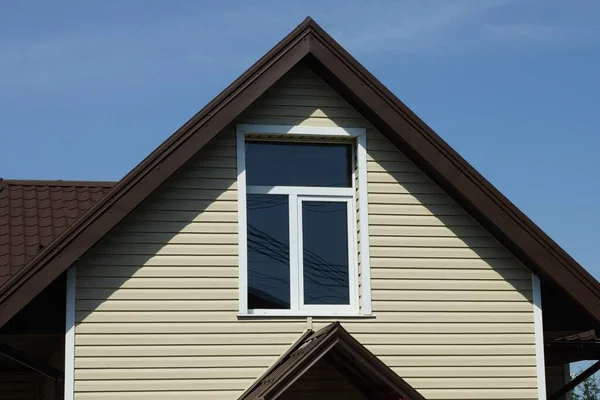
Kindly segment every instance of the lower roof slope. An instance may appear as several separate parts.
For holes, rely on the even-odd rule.
[[[281,356],[279,360],[239,397],[239,400],[274,400],[284,393],[286,389],[299,379],[318,361],[323,359],[348,378],[353,385],[367,398],[382,399],[425,400],[426,399],[347,332],[340,323],[336,322],[329,325],[316,332],[309,330]]]
[[[6,180],[0,179],[0,285],[5,283],[58,235],[62,232],[97,201],[107,193],[114,183],[106,182],[65,181],[57,180],[48,181],[32,180]]]

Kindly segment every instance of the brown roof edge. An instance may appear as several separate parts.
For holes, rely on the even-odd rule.
[[[312,20],[307,19],[138,165],[72,226],[49,245],[0,290],[0,326],[98,241],[219,132],[229,124],[245,109],[293,66],[304,59],[381,132],[412,159],[476,219],[532,270],[553,281],[600,323],[600,285],[597,281],[483,177]]]

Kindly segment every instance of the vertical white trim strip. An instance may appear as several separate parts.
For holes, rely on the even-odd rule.
[[[75,297],[76,275],[76,268],[74,264],[67,270],[66,285],[66,309],[65,344],[65,354],[64,377],[64,400],[74,400],[74,370],[75,336]]]
[[[246,197],[246,181],[245,158],[245,136],[243,131],[238,129],[236,133],[237,161],[237,179],[238,201],[238,245],[239,253],[238,257],[239,273],[239,314],[246,314],[248,311],[248,302],[247,287],[248,283],[247,258],[247,220]]]
[[[300,252],[302,238],[300,230],[301,222],[301,214],[299,214],[299,202],[297,194],[290,194],[288,198],[289,218],[289,243],[290,299],[290,309],[294,310],[298,310],[302,301],[301,297],[300,297],[303,292],[303,280],[302,273],[299,268],[301,255]]]
[[[367,178],[367,135],[366,130],[364,130],[357,138],[358,179],[359,193],[359,214],[360,228],[361,282],[362,295],[361,314],[368,315],[372,313],[371,300],[371,286],[370,249],[368,201]]]
[[[538,398],[540,400],[546,400],[546,381],[545,366],[544,347],[543,326],[542,307],[541,284],[539,277],[532,273],[532,283],[533,297],[534,317],[535,337],[537,376]]]

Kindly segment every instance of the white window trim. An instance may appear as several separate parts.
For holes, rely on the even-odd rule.
[[[532,290],[533,298],[534,328],[535,336],[536,358],[538,397],[539,400],[546,400],[546,379],[545,366],[544,343],[543,323],[542,306],[541,283],[539,277],[532,273]]]
[[[64,382],[64,400],[74,400],[74,370],[75,348],[75,298],[76,276],[76,268],[74,264],[67,270],[66,279],[66,303],[65,332],[65,349]]]
[[[315,127],[270,125],[239,124],[236,128],[237,163],[239,258],[239,316],[258,315],[291,316],[370,316],[372,312],[371,301],[370,263],[367,188],[366,128]],[[361,231],[360,252],[361,278],[361,293],[360,312],[358,305],[358,294],[356,246],[352,246],[354,274],[351,278],[351,303],[354,307],[318,306],[292,310],[249,310],[247,300],[248,271],[247,266],[247,221],[246,196],[248,194],[287,194],[291,196],[329,196],[332,201],[335,197],[350,199],[349,210],[352,214],[350,229],[353,228],[353,241],[348,244],[357,243],[356,232]],[[290,138],[296,136],[305,136],[356,139],[356,157],[359,168],[352,168],[353,180],[353,188],[326,188],[290,187],[246,186],[245,155],[245,139],[247,135],[262,135],[281,135]],[[356,193],[354,186],[356,169],[358,173],[358,202],[360,227],[356,225],[355,209]],[[297,281],[291,281],[300,277],[290,276],[291,296],[299,297]],[[298,232],[297,222],[291,217],[290,239],[292,239],[292,232]],[[291,210],[299,205],[297,201],[290,201],[290,214],[293,210],[297,216],[297,209]],[[297,254],[290,254],[290,258],[298,256]]]
[[[356,215],[354,207],[354,197],[306,196],[297,196],[297,216],[298,220],[297,227],[298,236],[296,241],[297,245],[297,255],[299,276],[296,285],[299,289],[298,300],[299,310],[309,312],[354,313],[358,313],[358,286],[357,282],[358,272],[356,257],[357,249],[353,243],[357,243],[356,238]],[[347,232],[349,276],[349,296],[350,304],[346,305],[308,305],[304,304],[304,278],[303,255],[299,250],[303,248],[302,219],[302,201],[316,201],[339,202],[346,203],[347,209]]]

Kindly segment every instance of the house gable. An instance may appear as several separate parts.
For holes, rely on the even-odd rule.
[[[309,325],[307,318],[238,318],[238,230],[235,132],[234,124],[219,134],[77,263],[75,299],[75,393],[89,398],[118,397],[125,390],[130,398],[159,399],[168,398],[235,399],[283,353]],[[353,336],[428,399],[464,398],[466,392],[473,398],[537,398],[531,273],[422,171],[305,65],[298,65],[242,115],[234,123],[289,124],[367,129],[367,157],[373,317],[343,318],[343,324]],[[316,330],[332,322],[333,318],[314,318],[311,323]]]
[[[2,287],[0,321],[2,325],[73,263],[134,209],[218,133],[296,64],[303,59],[386,137],[412,160],[532,270],[568,294],[569,298],[575,300],[596,322],[600,320],[600,309],[597,305],[600,298],[600,284],[524,215],[367,71],[312,20],[308,18],[283,40],[119,182],[114,189],[46,247]]]
[[[579,304],[595,325],[600,319],[600,285],[314,23],[308,19],[117,184],[112,190],[37,254],[1,288],[0,324],[4,324],[62,272],[77,263],[74,305],[76,310],[75,391],[81,398],[120,398],[125,391],[130,398],[235,398],[309,324],[318,328],[332,320],[287,318],[260,320],[236,315],[238,281],[236,196],[234,137],[236,123],[281,124],[350,127],[363,127],[367,130],[369,218],[374,318],[348,318],[347,328],[375,354],[429,398],[466,398],[537,398],[541,363],[535,356],[531,270]]]

